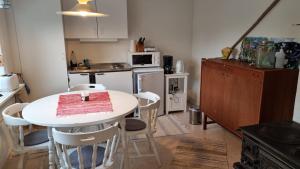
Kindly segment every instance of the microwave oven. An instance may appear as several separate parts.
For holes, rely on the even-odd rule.
[[[158,52],[147,52],[131,53],[131,51],[128,55],[128,60],[129,64],[133,67],[159,67],[160,65],[160,53]]]

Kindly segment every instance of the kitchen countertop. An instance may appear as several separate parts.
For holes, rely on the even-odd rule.
[[[25,85],[24,84],[20,84],[18,89],[14,90],[15,91],[5,92],[0,92],[0,94],[3,96],[0,96],[0,107],[3,105],[11,98],[17,93],[24,88]]]
[[[91,68],[85,69],[76,68],[70,69],[69,67],[68,71],[70,74],[85,73],[95,73],[112,72],[129,71],[133,70],[132,69],[132,67],[127,63],[97,63],[99,64],[94,64],[89,67]]]

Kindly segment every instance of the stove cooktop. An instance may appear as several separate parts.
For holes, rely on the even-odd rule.
[[[257,140],[259,140],[259,144],[263,145],[263,146],[267,151],[271,151],[274,153],[279,157],[290,163],[294,163],[295,165],[300,166],[300,124],[299,124],[295,122],[292,122],[288,123],[284,123],[262,124],[253,126],[243,127],[242,130],[245,133],[249,135]]]

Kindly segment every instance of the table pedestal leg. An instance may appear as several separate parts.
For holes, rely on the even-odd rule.
[[[124,118],[120,121],[121,131],[122,146],[123,150],[123,166],[121,166],[121,168],[123,167],[125,169],[129,169],[129,164],[128,149],[127,137],[125,127],[126,123],[126,119]]]
[[[54,140],[52,134],[52,127],[48,127],[47,130],[48,130],[49,146],[48,144],[49,152],[48,150],[49,156],[49,169],[55,169],[55,153]]]

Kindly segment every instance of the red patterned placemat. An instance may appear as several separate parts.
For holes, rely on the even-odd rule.
[[[57,110],[57,116],[63,116],[80,114],[84,114],[100,112],[111,112],[113,111],[112,106],[108,92],[96,92],[94,93],[90,93],[89,96],[89,101],[82,101],[81,96],[81,94],[60,95],[59,98]]]

